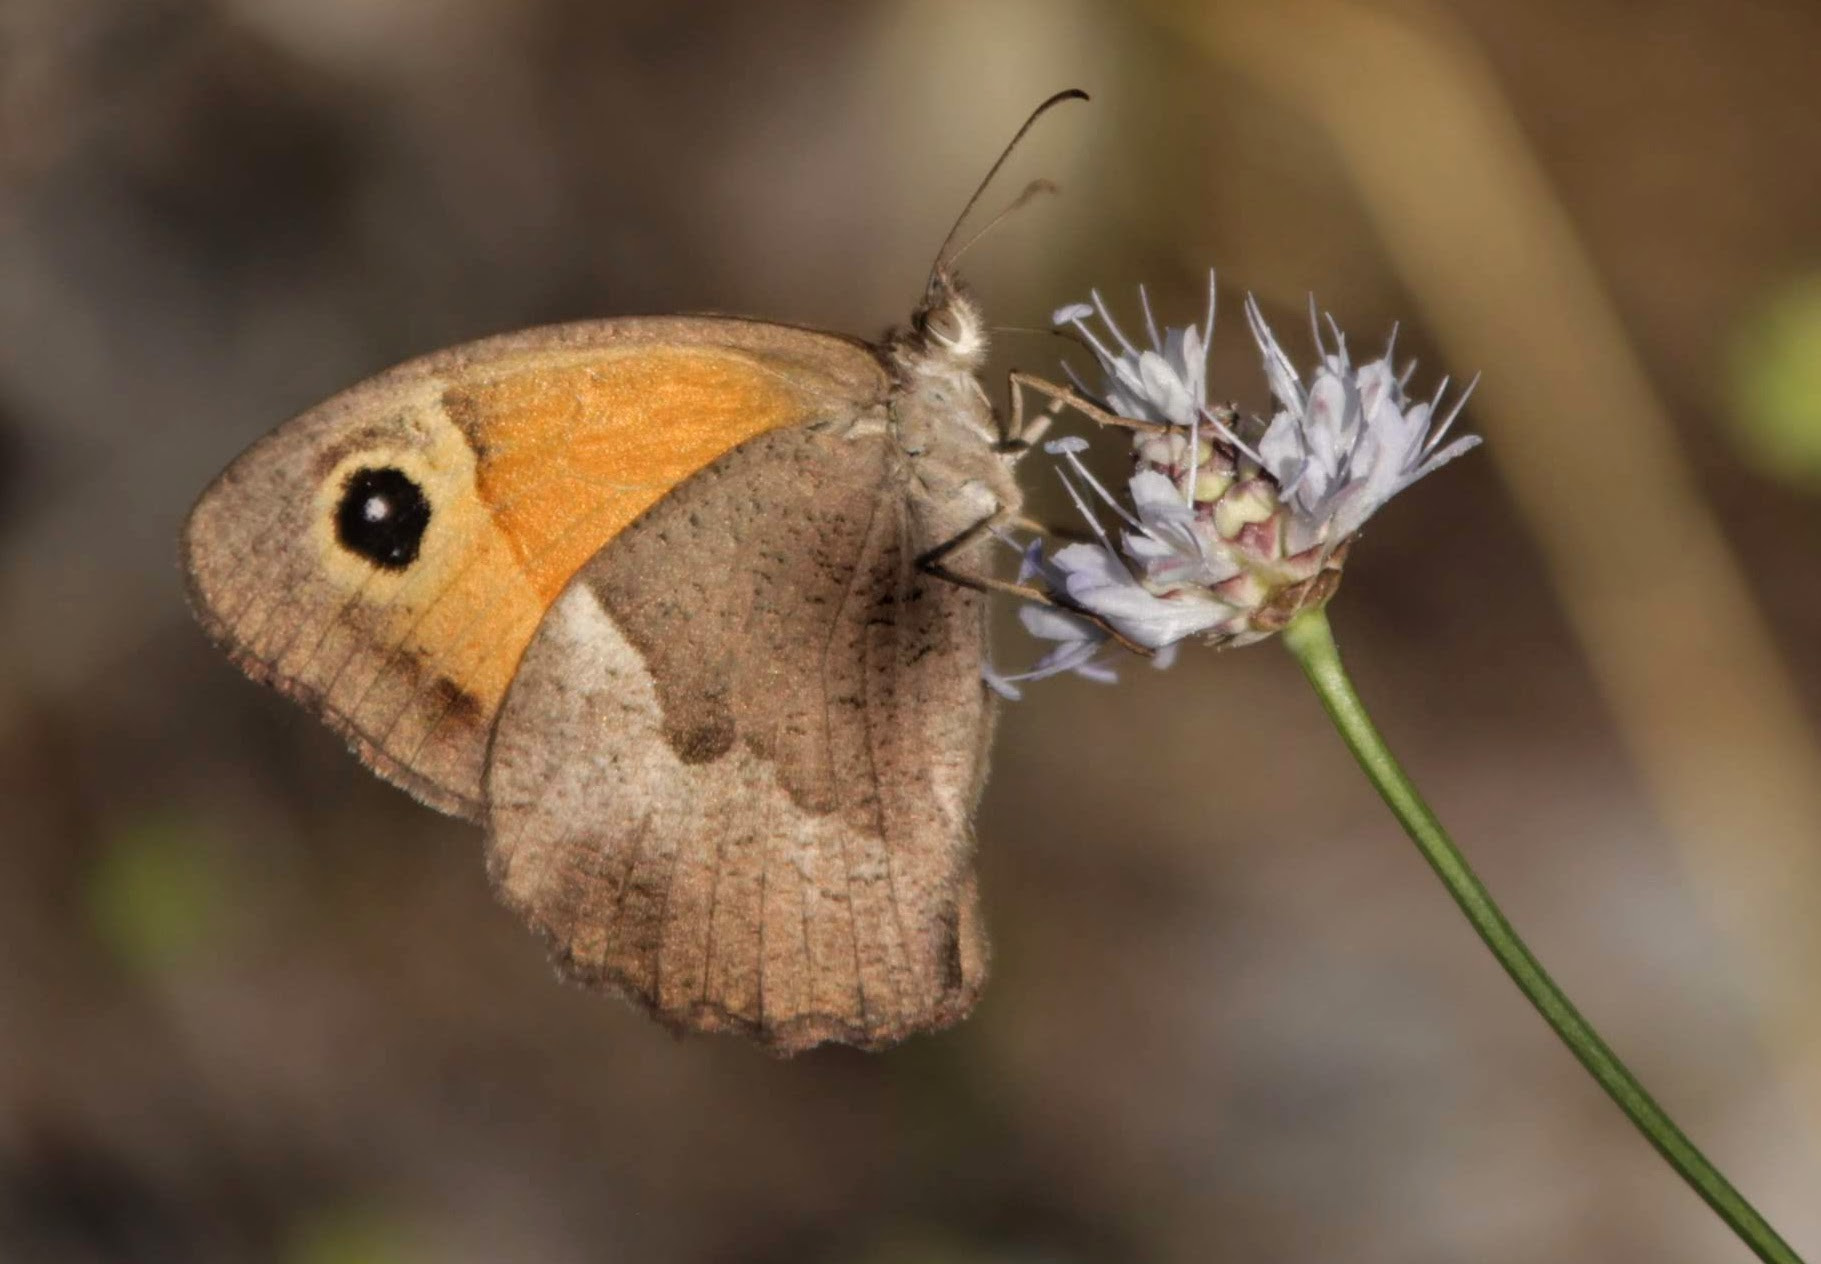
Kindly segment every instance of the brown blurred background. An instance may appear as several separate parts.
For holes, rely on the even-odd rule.
[[[1310,289],[1370,348],[1400,316],[1425,389],[1443,372],[1487,375],[1468,417],[1488,447],[1394,503],[1367,533],[1333,618],[1382,724],[1537,950],[1673,1112],[1799,1247],[1821,1254],[1821,805],[1813,723],[1821,684],[1821,8],[1808,1],[1137,3],[596,4],[557,0],[0,0],[0,1260],[410,1264],[416,1261],[1732,1260],[1745,1254],[1634,1134],[1511,990],[1353,769],[1282,652],[1192,653],[1170,674],[1129,666],[1119,688],[1053,681],[1006,714],[979,829],[997,978],[967,1025],[878,1057],[827,1050],[784,1064],[730,1041],[677,1041],[623,1007],[556,985],[535,942],[489,898],[475,834],[376,782],[311,718],[237,676],[185,616],[174,538],[191,498],[246,442],[325,395],[405,356],[512,326],[587,316],[713,308],[873,335],[906,314],[949,219],[1028,107],[1064,85],[1096,95],[1045,122],[999,195],[1042,173],[1066,186],[989,237],[965,268],[996,321],[1032,327],[1095,284],[1123,304],[1141,280],[1179,322],[1198,314],[1205,267],[1222,269],[1215,393],[1265,403],[1236,299],[1251,288],[1288,334]],[[1053,342],[1007,333],[1000,365],[1053,370]]]

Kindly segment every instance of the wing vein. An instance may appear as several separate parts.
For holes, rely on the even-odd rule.
[[[875,494],[866,526],[842,598],[835,611],[821,655],[820,668],[823,709],[823,742],[830,773],[838,775],[833,739],[834,724],[831,707],[829,665],[852,604],[868,574],[876,549],[877,534],[886,497],[883,490]],[[855,985],[862,1023],[866,1022],[868,1011],[851,849],[846,824],[838,815],[842,862],[847,887],[850,930],[853,947]],[[860,646],[859,685],[862,737],[870,737],[870,719],[866,708],[867,672],[872,620],[864,613],[859,631]]]

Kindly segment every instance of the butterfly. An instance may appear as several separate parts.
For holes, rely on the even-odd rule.
[[[632,1000],[676,1030],[741,1033],[783,1054],[831,1041],[875,1049],[959,1021],[979,998],[989,960],[973,865],[973,812],[982,788],[993,706],[982,681],[985,584],[959,582],[1021,500],[1012,465],[1027,445],[1003,427],[978,378],[988,344],[980,309],[955,276],[947,243],[910,322],[877,344],[775,323],[709,316],[604,319],[505,334],[415,359],[339,394],[255,442],[200,496],[183,533],[190,596],[201,625],[241,669],[317,713],[376,772],[434,808],[484,826],[488,870],[499,897],[545,940],[563,976]]]

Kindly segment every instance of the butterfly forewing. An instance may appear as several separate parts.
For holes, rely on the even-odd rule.
[[[185,551],[193,600],[203,624],[249,675],[274,685],[323,716],[380,773],[441,810],[482,819],[484,757],[493,722],[525,647],[568,578],[606,543],[688,476],[755,434],[875,407],[887,391],[886,375],[870,349],[834,336],[739,320],[661,318],[595,322],[519,333],[437,353],[379,376],[306,413],[249,449],[201,497],[186,528]]]

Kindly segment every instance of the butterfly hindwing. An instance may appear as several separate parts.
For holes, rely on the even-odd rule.
[[[785,1052],[828,1040],[877,1047],[964,1016],[984,983],[985,953],[971,871],[972,820],[990,711],[978,676],[983,628],[978,594],[932,578],[920,568],[904,457],[880,428],[833,424],[764,433],[707,467],[604,547],[568,584],[526,652],[500,715],[488,769],[490,867],[503,898],[545,935],[566,974],[630,995],[673,1026],[746,1032]]]

